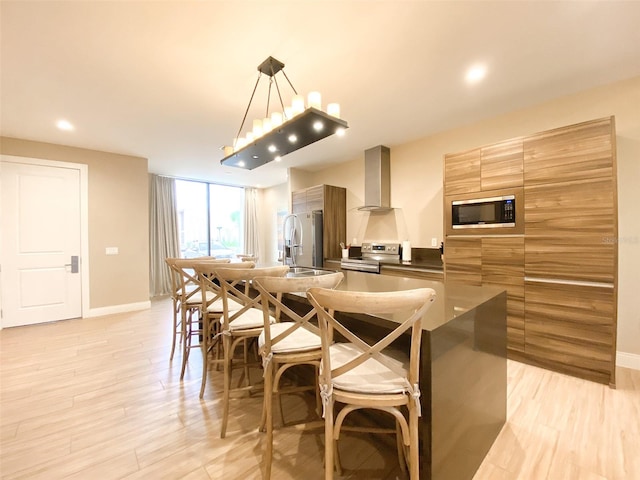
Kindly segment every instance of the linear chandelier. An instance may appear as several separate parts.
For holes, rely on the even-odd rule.
[[[250,170],[272,161],[278,161],[285,155],[334,134],[343,135],[348,126],[347,122],[340,118],[340,106],[336,103],[328,103],[326,112],[321,109],[321,94],[317,92],[309,92],[306,104],[303,96],[298,94],[283,69],[285,64],[270,56],[257,67],[259,74],[233,145],[224,147],[225,158],[221,159],[221,164]],[[257,88],[263,74],[270,77],[265,118],[253,120],[252,130],[241,136]],[[275,77],[281,71],[294,93],[291,106],[284,106],[279,85]],[[281,109],[270,113],[269,108],[271,97],[272,85],[275,85]]]

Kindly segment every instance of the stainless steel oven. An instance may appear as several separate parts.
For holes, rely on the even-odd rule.
[[[345,270],[353,270],[371,273],[380,273],[380,267],[381,263],[385,263],[396,264],[400,263],[401,245],[397,243],[371,242],[363,242],[361,249],[361,257],[342,258],[341,263],[341,268]]]

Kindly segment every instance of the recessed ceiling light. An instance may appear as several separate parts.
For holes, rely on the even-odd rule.
[[[290,143],[295,143],[297,140],[297,136],[294,134],[292,134],[288,136],[288,139]]]
[[[277,162],[281,161],[281,155],[280,157],[279,155],[275,157],[275,161]]]
[[[474,84],[480,81],[485,78],[487,71],[487,67],[482,64],[476,64],[468,69],[465,77],[467,84]]]
[[[68,121],[64,119],[59,119],[56,123],[57,128],[61,130],[67,131],[71,131],[74,130],[74,126]]]
[[[323,123],[320,121],[315,121],[313,125],[314,130],[319,131],[321,131],[323,128]]]

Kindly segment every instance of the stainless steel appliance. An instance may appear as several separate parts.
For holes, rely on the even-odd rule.
[[[289,215],[284,219],[283,228],[284,248],[283,257],[283,263],[290,266],[323,267],[323,214],[321,210],[315,210],[313,211]]]
[[[347,270],[353,270],[371,273],[380,273],[380,265],[384,263],[395,264],[400,263],[401,247],[400,243],[363,242],[361,249],[361,257],[343,258],[341,261],[341,268]]]
[[[515,195],[506,195],[495,197],[453,201],[451,204],[452,229],[485,228],[515,227],[515,219],[516,215],[515,204]]]

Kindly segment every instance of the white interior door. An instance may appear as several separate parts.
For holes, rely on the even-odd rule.
[[[2,291],[2,326],[7,327],[81,317],[82,313],[82,286],[80,262],[81,244],[81,214],[80,171],[74,168],[6,162],[1,163],[2,247],[1,287]]]

